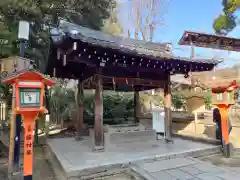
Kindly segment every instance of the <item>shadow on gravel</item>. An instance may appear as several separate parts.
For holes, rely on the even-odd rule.
[[[240,169],[240,153],[235,153],[229,158],[225,158],[222,154],[218,154],[204,157],[202,157],[199,159],[205,161],[209,162],[214,165],[219,166],[235,167],[239,167]]]

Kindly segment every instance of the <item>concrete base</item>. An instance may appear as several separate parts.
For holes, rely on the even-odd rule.
[[[224,156],[227,158],[229,158],[231,154],[230,153],[230,142],[229,144],[225,144],[224,146],[223,153],[224,151]]]
[[[95,151],[97,152],[92,152],[92,145],[91,138],[87,137],[82,141],[77,142],[72,138],[50,139],[48,142],[49,150],[53,153],[56,158],[56,162],[59,162],[63,170],[66,177],[78,176],[82,176],[84,174],[90,174],[96,172],[100,172],[104,171],[108,168],[113,166],[120,168],[136,162],[149,162],[158,160],[169,159],[179,157],[193,156],[193,157],[212,154],[221,152],[219,146],[212,145],[193,142],[174,138],[174,144],[170,144],[164,143],[164,140],[157,140],[148,142],[134,143],[125,144],[120,146],[113,146],[103,152]]]
[[[95,152],[104,152],[104,146],[97,146],[93,147],[92,151]]]
[[[173,139],[165,139],[165,142],[168,143],[172,143],[173,145],[174,141]]]
[[[81,136],[75,136],[75,140],[78,141],[82,141],[83,139],[83,137]]]

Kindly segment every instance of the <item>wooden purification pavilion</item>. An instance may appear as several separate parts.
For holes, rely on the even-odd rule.
[[[171,88],[170,75],[177,74],[185,74],[187,78],[189,72],[210,71],[219,61],[213,59],[209,60],[201,59],[196,60],[192,59],[176,57],[172,55],[168,44],[162,44],[146,42],[139,40],[135,40],[118,36],[109,35],[102,32],[93,30],[83,27],[74,25],[66,22],[61,22],[58,28],[51,30],[51,48],[47,71],[49,75],[61,78],[78,79],[79,85],[79,93],[82,95],[79,102],[79,107],[80,115],[77,126],[77,131],[82,133],[83,123],[83,93],[84,88],[88,88],[95,89],[95,117],[94,130],[95,138],[94,142],[96,147],[102,147],[104,143],[103,134],[103,110],[102,93],[105,89],[109,90],[130,91],[137,92],[150,89],[164,88],[165,102],[165,116],[166,138],[171,140]],[[139,120],[139,97],[135,97],[135,117],[137,123]],[[139,93],[134,93],[138,95]]]

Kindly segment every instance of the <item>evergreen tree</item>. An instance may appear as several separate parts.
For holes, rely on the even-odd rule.
[[[184,107],[184,103],[182,95],[178,93],[173,93],[172,96],[172,103],[174,107],[176,110],[180,109]]]
[[[212,94],[211,90],[207,90],[209,91],[205,94],[205,104],[207,109],[211,109],[210,108],[212,104]]]
[[[216,33],[219,34],[225,35],[232,31],[237,25],[237,17],[235,13],[240,7],[240,0],[222,0],[223,9],[223,13],[217,18],[214,20],[213,27]]]
[[[0,20],[1,24],[0,29],[0,39],[1,38],[8,40],[8,44],[4,44],[4,49],[0,43],[0,57],[5,57],[18,54],[18,42],[17,37],[18,25],[20,20],[27,20],[30,24],[30,35],[28,43],[26,47],[26,52],[25,57],[35,60],[38,67],[43,72],[47,63],[50,40],[49,35],[49,27],[57,26],[59,18],[64,18],[71,22],[76,24],[81,25],[95,29],[100,30],[103,25],[105,19],[109,18],[112,10],[116,5],[115,1],[107,0],[87,0],[89,1],[83,0],[37,0],[5,0],[4,2],[0,1]],[[5,31],[1,31],[3,29]]]
[[[110,12],[110,17],[104,21],[104,27],[103,25],[102,31],[106,32],[106,33],[114,35],[118,35],[122,34],[123,30],[123,29],[121,25],[117,16],[117,13],[116,8],[112,8]]]

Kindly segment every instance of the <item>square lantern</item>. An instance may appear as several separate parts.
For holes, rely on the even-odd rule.
[[[226,104],[230,105],[235,104],[235,90],[231,90],[233,91],[216,92],[213,92],[212,97],[212,104],[218,105],[219,104]]]
[[[20,110],[24,110],[28,109],[29,110],[33,108],[36,109],[36,108],[39,109],[42,107],[43,107],[44,87],[44,83],[41,81],[18,81],[16,84],[16,107]]]
[[[44,106],[44,89],[45,85],[50,86],[54,85],[55,83],[54,81],[50,79],[45,77],[44,75],[37,71],[33,70],[24,70],[21,72],[19,72],[8,77],[4,80],[3,79],[3,83],[7,84],[11,84],[16,88],[12,88],[14,89],[13,95],[14,93],[16,97],[16,111],[17,113],[38,112],[46,113],[47,111],[45,107]]]

